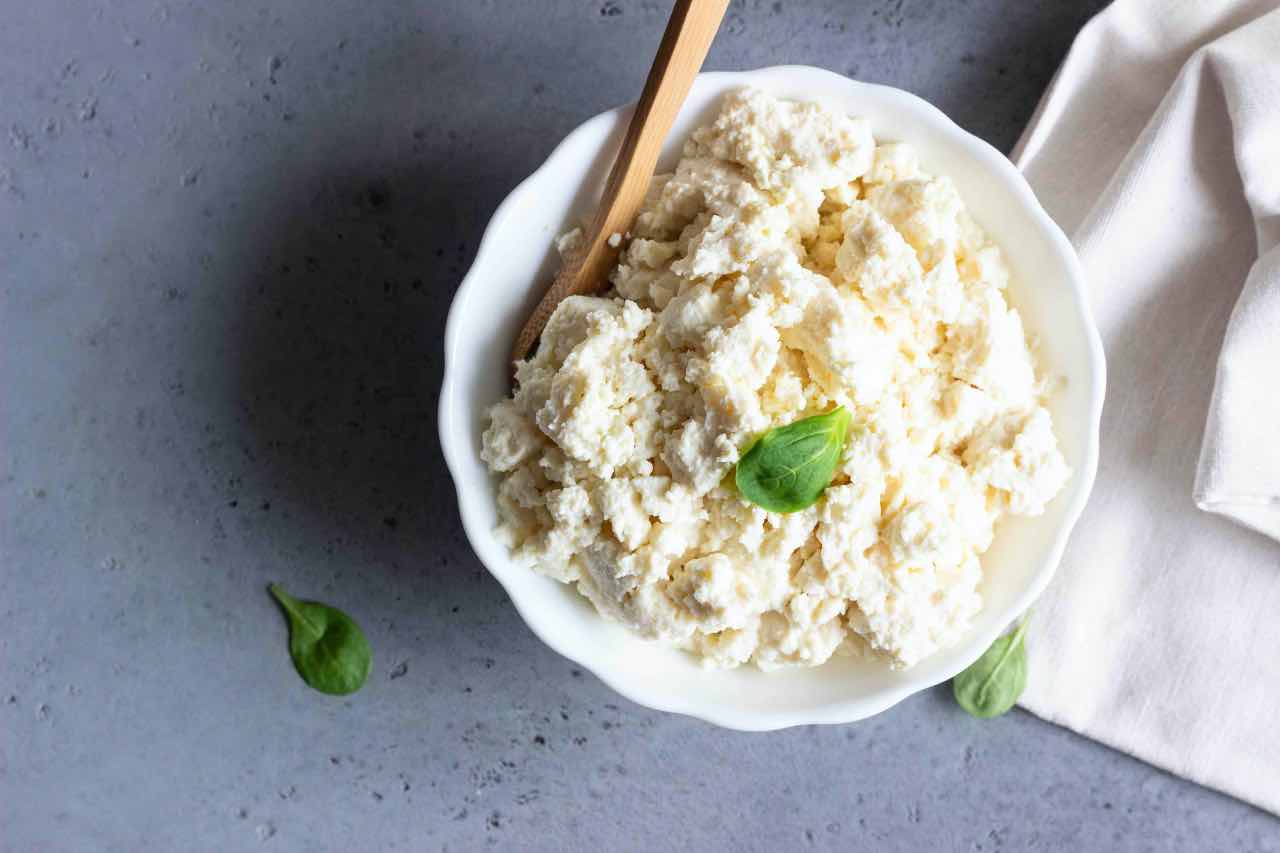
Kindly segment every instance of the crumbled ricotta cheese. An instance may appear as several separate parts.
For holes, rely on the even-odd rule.
[[[711,666],[813,666],[839,653],[869,654],[905,668],[959,639],[980,607],[981,557],[1002,514],[1039,514],[1068,479],[1019,316],[1003,296],[1009,274],[1000,251],[972,220],[951,181],[925,173],[908,143],[876,144],[867,123],[814,103],[794,103],[749,90],[727,96],[716,120],[693,133],[673,174],[658,175],[626,241],[606,296],[567,298],[552,315],[535,356],[517,366],[517,393],[492,408],[481,457],[499,477],[500,537],[533,569],[577,587],[602,612],[643,636],[690,651]],[[743,501],[725,477],[759,433],[839,404],[853,412],[854,423],[836,478],[816,505],[800,512],[777,515]],[[558,243],[564,255],[581,246],[576,229]]]

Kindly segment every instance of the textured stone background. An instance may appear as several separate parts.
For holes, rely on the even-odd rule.
[[[665,21],[667,3],[636,0],[529,2],[0,0],[0,514],[0,848],[16,851],[504,849],[1280,850],[1280,824],[1270,817],[1017,712],[991,723],[968,720],[939,688],[859,725],[748,736],[636,708],[546,649],[527,630],[462,538],[434,423],[443,316],[491,210],[572,126],[636,94]],[[735,2],[707,64],[714,70],[803,62],[916,91],[1001,149],[1009,149],[1077,30],[1101,4],[1039,0],[808,2]],[[290,668],[284,623],[263,589],[269,579],[344,607],[366,626],[378,658],[368,688],[344,702],[307,691]]]

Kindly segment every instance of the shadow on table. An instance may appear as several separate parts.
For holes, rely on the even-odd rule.
[[[254,224],[246,281],[236,289],[238,323],[231,343],[238,360],[236,392],[244,439],[256,473],[291,511],[287,536],[310,542],[322,539],[351,558],[353,571],[367,574],[376,565],[396,570],[369,595],[417,596],[418,581],[438,592],[449,575],[477,578],[481,570],[462,534],[451,481],[439,448],[436,413],[443,363],[442,341],[449,302],[470,262],[487,217],[508,186],[499,179],[480,180],[481,165],[462,156],[387,166],[366,165],[314,174],[280,175]]]
[[[486,624],[485,643],[501,636],[527,643],[521,621],[474,554],[462,531],[453,485],[440,450],[437,421],[446,313],[496,205],[542,160],[575,120],[570,114],[530,108],[512,116],[511,101],[535,96],[540,85],[534,76],[486,86],[483,68],[492,59],[468,46],[469,19],[458,19],[456,27],[392,36],[356,65],[334,56],[334,69],[345,70],[332,92],[298,88],[284,93],[300,99],[297,114],[268,126],[260,113],[246,114],[244,127],[227,127],[259,142],[244,150],[262,161],[246,170],[259,177],[222,193],[215,220],[201,219],[203,229],[229,222],[236,231],[218,254],[236,270],[210,300],[232,324],[225,344],[235,367],[234,385],[219,396],[206,420],[220,425],[222,474],[243,474],[226,486],[227,510],[263,556],[257,577],[293,582],[300,594],[327,596],[387,623],[412,624],[415,645],[450,634],[451,616]]]

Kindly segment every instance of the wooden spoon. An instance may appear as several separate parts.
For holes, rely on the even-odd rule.
[[[730,0],[677,0],[650,72],[605,187],[602,200],[580,249],[562,265],[555,279],[517,337],[512,353],[513,362],[526,358],[556,306],[567,296],[594,293],[602,287],[618,253],[618,246],[609,244],[611,235],[628,231],[646,194],[666,136],[702,64]]]

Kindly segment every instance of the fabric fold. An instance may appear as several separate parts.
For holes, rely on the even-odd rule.
[[[1217,368],[1214,394],[1201,451],[1195,491],[1196,503],[1204,510],[1220,513],[1280,540],[1280,167],[1280,63],[1274,54],[1280,46],[1280,12],[1254,23],[1257,33],[1244,31],[1206,48],[1206,60],[1221,82],[1234,137],[1234,153],[1245,196],[1253,216],[1258,258],[1251,270],[1229,322]]]
[[[1013,155],[1048,211],[1071,236],[1086,270],[1110,368],[1098,481],[1054,583],[1040,606],[1029,645],[1032,677],[1022,704],[1031,711],[1160,766],[1280,814],[1280,738],[1273,725],[1280,690],[1280,543],[1253,530],[1280,538],[1280,171],[1280,5],[1276,2],[1189,2],[1185,0],[1119,0],[1084,27]]]

